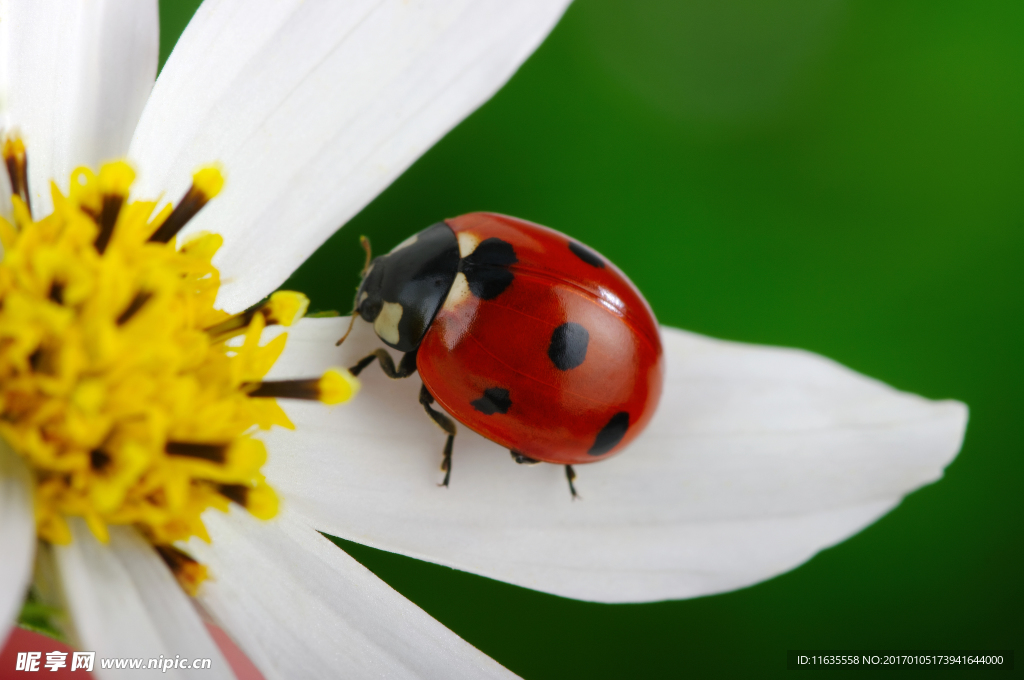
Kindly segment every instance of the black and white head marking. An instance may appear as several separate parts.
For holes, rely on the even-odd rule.
[[[374,324],[375,333],[388,345],[400,351],[409,352],[418,347],[427,329],[446,298],[458,271],[460,261],[458,243],[454,233],[448,225],[442,222],[431,226],[409,238],[386,255],[374,259],[358,291],[356,312],[365,320]]]

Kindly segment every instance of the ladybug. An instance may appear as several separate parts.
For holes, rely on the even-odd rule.
[[[397,368],[387,350],[380,348],[349,369],[356,376],[376,359],[389,378],[406,378],[418,370],[423,383],[419,398],[427,413],[448,435],[443,451],[444,487],[450,482],[455,422],[432,406],[435,401],[459,422],[510,451],[517,464],[546,463],[564,465],[572,497],[576,498],[574,465],[606,459],[621,450],[642,431],[654,413],[662,390],[664,363],[657,322],[645,298],[619,269],[589,248],[552,229],[517,218],[488,213],[472,213],[434,224],[414,235],[383,256],[368,261],[352,313],[373,324],[376,335],[389,347],[404,353]]]

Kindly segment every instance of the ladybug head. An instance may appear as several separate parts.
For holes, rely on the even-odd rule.
[[[367,321],[373,323],[376,334],[389,346],[400,351],[409,352],[417,348],[437,312],[444,302],[458,272],[459,252],[456,236],[447,224],[440,222],[414,235],[397,246],[389,253],[372,261],[357,292],[355,312]]]

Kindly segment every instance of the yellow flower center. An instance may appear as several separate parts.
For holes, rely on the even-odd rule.
[[[71,541],[67,517],[81,516],[98,539],[105,541],[110,523],[137,526],[178,573],[196,571],[192,560],[169,544],[195,535],[209,540],[200,515],[209,507],[225,510],[234,501],[259,518],[274,516],[279,502],[260,471],[267,452],[253,432],[276,425],[294,428],[274,397],[317,399],[333,404],[349,399],[359,385],[345,369],[333,369],[319,379],[270,382],[261,381],[286,346],[284,334],[261,346],[261,332],[267,324],[289,325],[304,314],[308,301],[300,293],[278,292],[263,304],[234,316],[213,308],[221,278],[211,259],[223,242],[217,234],[201,234],[176,247],[175,235],[221,188],[223,181],[217,169],[205,168],[194,175],[192,188],[176,206],[154,212],[157,202],[127,200],[134,173],[124,161],[105,164],[98,174],[82,167],[73,172],[67,197],[52,184],[53,214],[34,221],[29,202],[25,150],[19,139],[7,139],[2,149],[12,187],[13,223],[0,218],[0,238],[4,251],[0,269],[0,437],[28,462],[34,478],[37,531],[41,539],[57,543]]]

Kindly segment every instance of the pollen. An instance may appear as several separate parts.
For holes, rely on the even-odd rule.
[[[358,392],[360,385],[358,379],[347,370],[334,368],[327,371],[318,382],[320,394],[320,400],[328,404],[336,404],[348,401]]]
[[[321,391],[278,395],[261,380],[284,350],[286,333],[261,345],[261,333],[268,324],[290,325],[304,314],[309,301],[300,293],[280,292],[243,314],[231,315],[213,308],[221,278],[211,261],[223,241],[219,235],[202,234],[177,244],[177,232],[222,188],[223,177],[214,167],[198,170],[189,191],[177,205],[158,210],[156,201],[128,200],[135,173],[126,162],[110,162],[98,170],[75,169],[67,196],[52,183],[53,213],[36,220],[28,203],[26,149],[19,139],[6,139],[2,148],[12,188],[13,222],[0,218],[3,258],[0,262],[0,436],[27,461],[33,477],[37,534],[44,541],[67,544],[72,538],[67,519],[81,516],[98,539],[107,541],[109,525],[135,525],[155,546],[191,593],[205,577],[205,569],[171,544],[195,536],[209,541],[201,516],[210,507],[224,511],[234,502],[263,520],[276,514],[279,500],[260,472],[268,453],[255,433],[275,426],[294,427],[276,401],[278,396],[340,402],[359,389],[354,377],[333,373],[304,382],[327,383]]]

